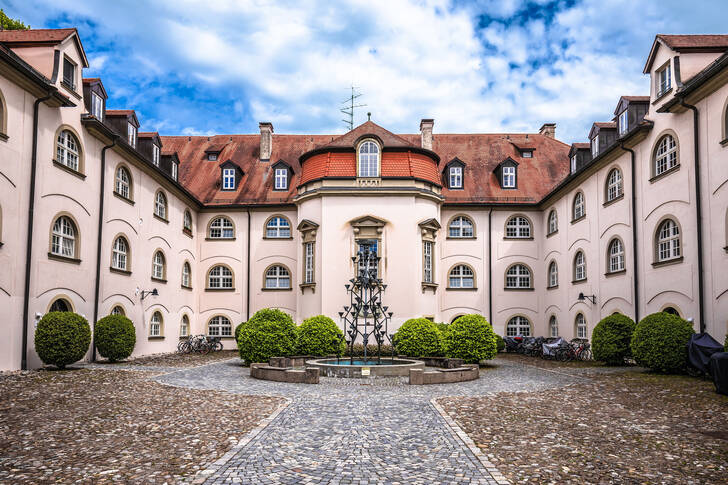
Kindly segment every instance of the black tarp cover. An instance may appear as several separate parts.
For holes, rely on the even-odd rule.
[[[716,392],[724,395],[728,395],[728,352],[717,352],[712,355],[710,359],[710,372],[713,378],[714,383],[716,387]]]
[[[710,373],[709,366],[710,358],[712,354],[723,351],[723,345],[720,344],[707,333],[700,333],[691,335],[688,345],[688,355],[690,364],[697,369],[706,374]]]

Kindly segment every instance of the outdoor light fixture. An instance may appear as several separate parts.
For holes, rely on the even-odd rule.
[[[585,299],[590,301],[593,304],[597,303],[596,302],[596,296],[594,295],[585,295],[582,291],[578,296],[578,301],[583,302]]]
[[[155,288],[151,290],[145,290],[141,291],[141,300],[144,300],[146,296],[150,295],[153,296],[158,296],[159,294],[157,289]]]

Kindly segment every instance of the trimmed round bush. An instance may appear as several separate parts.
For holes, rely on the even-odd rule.
[[[632,356],[631,347],[631,340],[636,324],[631,318],[621,314],[613,314],[602,319],[595,327],[592,334],[592,348],[595,361],[596,360],[604,362],[609,365],[619,365],[624,364],[625,359]]]
[[[296,352],[300,355],[323,356],[334,354],[339,355],[343,354],[345,349],[345,345],[342,332],[331,318],[323,315],[319,315],[304,320],[301,325],[297,328],[297,335]]]
[[[393,338],[398,353],[412,357],[420,357],[439,356],[443,354],[442,336],[436,324],[425,318],[415,318],[408,320],[398,329]]]
[[[691,324],[678,316],[662,312],[658,312],[644,317],[636,326],[631,342],[631,348],[635,361],[640,365],[661,373],[672,373],[681,371],[687,367],[687,344],[694,331]]]
[[[257,312],[239,331],[238,346],[241,358],[248,364],[258,362],[268,362],[271,357],[294,355],[296,346],[296,328],[290,315],[277,309],[264,309]]]
[[[503,351],[505,348],[505,344],[504,339],[500,335],[496,334],[496,340],[497,350],[495,351],[499,352]]]
[[[35,349],[42,361],[46,364],[50,364],[62,369],[66,366],[82,359],[88,351],[91,339],[91,331],[88,321],[80,315],[70,312],[48,312],[39,322],[35,334]]]
[[[136,341],[135,327],[129,318],[122,315],[109,315],[99,320],[94,327],[94,339],[96,348],[101,356],[106,358],[111,362],[122,360],[130,356],[133,351]]]
[[[444,339],[444,337],[447,333],[449,328],[449,324],[440,322],[436,322],[435,325],[440,332],[441,335]]]
[[[234,334],[236,342],[237,342],[239,338],[239,334],[241,330],[246,323],[247,322],[242,322],[236,326],[234,330]]]
[[[446,355],[452,358],[461,358],[466,363],[477,363],[482,360],[488,360],[495,357],[497,350],[496,336],[491,325],[483,316],[476,314],[470,314],[459,317],[456,321],[449,325],[449,330],[444,339]]]

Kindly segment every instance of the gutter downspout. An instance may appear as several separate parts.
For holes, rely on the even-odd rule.
[[[26,253],[23,313],[23,326],[21,356],[21,370],[27,370],[28,320],[29,314],[30,279],[31,273],[32,249],[34,217],[34,204],[36,183],[37,161],[38,127],[38,121],[39,105],[52,97],[56,90],[50,90],[46,97],[39,98],[34,102],[33,113],[33,125],[32,146],[29,202]]]
[[[488,289],[488,299],[489,297],[488,306],[488,319],[492,326],[493,325],[492,314],[492,229],[492,206],[489,210],[488,219],[489,236],[488,243],[488,264],[489,268]]]
[[[704,295],[703,272],[703,261],[702,214],[702,206],[699,155],[699,113],[697,107],[686,103],[684,98],[680,98],[680,105],[693,111],[694,137],[694,162],[695,180],[696,202],[696,212],[698,256],[698,273],[699,313],[698,317],[700,332],[705,332],[706,326],[704,319]]]
[[[620,145],[621,149],[630,153],[631,157],[631,176],[632,208],[632,232],[633,254],[633,279],[634,283],[633,287],[634,297],[634,312],[635,316],[634,321],[639,323],[639,299],[638,294],[639,282],[638,259],[638,254],[637,250],[638,246],[637,229],[636,191],[635,156],[635,152],[631,149],[625,147],[623,141]]]
[[[110,145],[104,146],[101,151],[101,168],[100,183],[99,210],[98,222],[99,226],[97,241],[96,268],[95,290],[94,297],[94,309],[92,326],[94,327],[98,319],[100,284],[101,247],[102,243],[104,206],[105,186],[106,154],[106,150],[115,146],[119,135],[114,135]],[[96,362],[96,353],[94,333],[92,329],[91,351],[92,349],[91,362]]]
[[[250,209],[246,209],[247,217],[247,242],[246,249],[247,253],[246,262],[246,323],[250,318],[250,253],[250,240],[251,242],[250,233],[251,226],[250,215]]]

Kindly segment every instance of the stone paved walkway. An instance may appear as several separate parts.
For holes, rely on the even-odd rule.
[[[275,395],[290,398],[290,404],[256,435],[225,456],[195,481],[202,483],[299,484],[497,484],[508,483],[469,440],[450,419],[444,419],[430,401],[441,396],[477,396],[503,391],[530,391],[578,383],[583,378],[498,360],[492,368],[483,369],[479,381],[436,386],[408,386],[404,378],[377,378],[364,380],[323,378],[320,385],[287,384],[256,380],[249,377],[249,372],[237,359],[190,369],[180,370],[157,377],[157,381],[167,385],[207,389],[223,389],[234,393]]]

